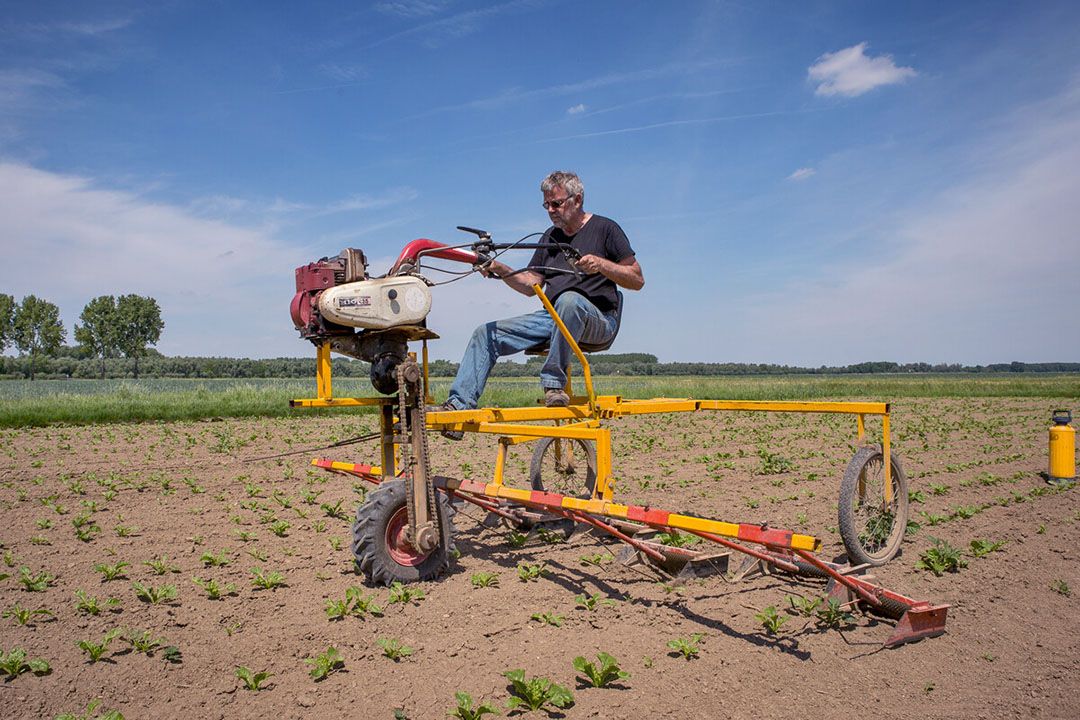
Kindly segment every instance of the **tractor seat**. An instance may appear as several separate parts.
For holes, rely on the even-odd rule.
[[[580,349],[584,352],[592,353],[605,351],[610,348],[618,334],[621,324],[621,319],[623,300],[623,295],[620,291],[616,291],[617,296],[615,310],[615,317],[616,321],[615,330],[611,337],[607,341],[599,343],[578,343]],[[539,356],[545,355],[549,351],[550,341],[546,340],[524,350],[526,355]]]

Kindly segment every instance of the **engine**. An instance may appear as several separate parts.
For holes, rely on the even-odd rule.
[[[431,307],[431,294],[426,282],[418,276],[401,273],[381,278],[370,278],[367,272],[367,261],[361,249],[345,249],[337,257],[327,257],[296,269],[296,291],[291,304],[291,316],[300,336],[318,345],[329,343],[331,351],[371,363],[371,383],[380,393],[389,394],[397,391],[396,367],[407,356],[407,343],[412,340],[430,339],[438,336],[426,329],[425,321]]]

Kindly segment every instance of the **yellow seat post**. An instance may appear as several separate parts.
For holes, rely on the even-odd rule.
[[[578,344],[569,331],[545,294],[539,284],[531,286],[534,292],[553,319],[563,337],[570,346],[582,367],[585,386],[591,415],[596,416],[597,412],[596,399],[592,382],[590,366]]]

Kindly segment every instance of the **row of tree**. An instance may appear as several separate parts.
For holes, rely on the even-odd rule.
[[[143,377],[166,378],[313,378],[315,357],[256,359],[213,357],[166,356],[150,348],[141,355],[129,357],[110,356],[103,358],[83,345],[73,347],[61,346],[53,356],[38,358],[37,375],[55,378],[132,377],[137,373]],[[786,365],[727,363],[661,363],[653,355],[635,354],[600,354],[588,356],[593,373],[597,375],[667,376],[836,375],[886,373],[1080,373],[1080,363],[1005,363],[973,366],[949,364],[871,362],[842,366],[807,368]],[[527,363],[499,362],[492,374],[497,377],[536,377],[539,373],[538,358],[531,358]],[[335,378],[362,378],[365,383],[369,372],[369,364],[336,356],[333,360]],[[25,355],[19,358],[0,358],[0,377],[29,377],[31,358]],[[451,377],[457,373],[458,364],[444,360],[432,360],[428,368],[432,377]]]
[[[130,294],[117,297],[111,295],[95,297],[85,306],[74,329],[74,336],[84,354],[100,362],[100,377],[105,378],[107,359],[122,357],[134,360],[134,377],[139,375],[139,358],[147,355],[148,347],[157,343],[164,327],[159,306],[155,298]],[[54,358],[60,354],[66,334],[58,306],[34,295],[27,295],[18,304],[12,295],[0,294],[0,354],[13,344],[29,361],[28,375],[32,381],[42,358]]]

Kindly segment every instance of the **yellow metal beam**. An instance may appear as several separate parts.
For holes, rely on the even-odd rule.
[[[477,432],[514,436],[527,436],[539,438],[548,437],[571,438],[578,438],[588,440],[595,440],[599,434],[604,431],[585,423],[563,426],[529,425],[522,425],[499,423],[481,423],[475,427]]]
[[[428,427],[466,423],[503,422],[522,422],[546,420],[590,420],[596,417],[675,412],[690,412],[698,410],[789,412],[870,415],[887,415],[890,404],[877,402],[818,402],[698,400],[683,398],[624,399],[620,396],[597,396],[597,415],[593,415],[585,404],[556,408],[541,407],[493,408],[447,411],[430,411],[426,414]],[[324,397],[292,400],[291,404],[296,407],[324,407],[375,406],[397,402],[393,397],[345,398]]]
[[[503,482],[504,471],[508,445],[510,444],[508,438],[503,437],[499,439],[493,482],[502,486]]]
[[[371,406],[378,406],[386,404],[392,404],[396,402],[396,398],[328,398],[295,399],[290,401],[291,407],[308,407],[312,408],[323,407],[348,407]]]
[[[324,460],[320,459],[312,459],[310,463],[311,465],[334,471],[344,472],[360,476],[365,475],[369,475],[382,476],[381,466],[376,465],[362,465],[351,463],[332,461],[328,463]]]
[[[597,473],[594,495],[608,501],[613,499],[614,486],[611,457],[611,434],[609,429],[599,429],[596,441]]]
[[[320,399],[327,399],[332,398],[332,372],[330,342],[323,342],[317,346],[317,397]]]
[[[886,504],[892,503],[893,499],[893,489],[891,479],[891,459],[890,436],[890,420],[887,414],[882,419],[883,427],[882,426],[883,441],[882,443],[884,472],[884,499]]]
[[[550,420],[588,420],[592,418],[587,407],[583,405],[549,408],[540,406],[533,408],[528,407],[516,408],[487,408],[467,410],[441,411],[430,411],[426,413],[426,423],[428,427],[466,423],[503,422],[520,422]]]
[[[700,409],[700,402],[692,399],[676,398],[654,398],[656,399],[636,400],[622,399],[610,406],[611,413],[616,416],[640,414],[649,414],[673,412],[692,412]]]
[[[889,404],[877,402],[837,402],[753,401],[701,400],[697,402],[699,409],[739,411],[759,411],[813,413],[828,413],[886,415],[889,411]]]

